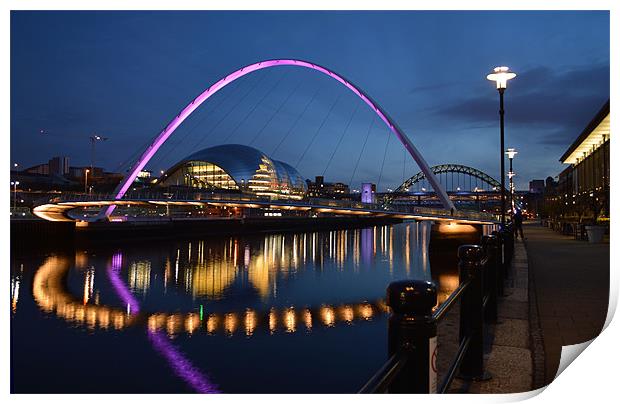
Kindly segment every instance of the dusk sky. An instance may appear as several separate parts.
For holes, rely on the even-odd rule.
[[[456,163],[475,167],[499,179],[499,127],[497,90],[484,76],[495,66],[506,65],[518,74],[506,91],[506,146],[519,150],[515,163],[517,189],[527,189],[528,181],[557,175],[563,168],[558,159],[609,98],[609,13],[576,11],[496,12],[214,12],[11,12],[11,160],[23,168],[46,162],[54,155],[68,156],[72,165],[90,165],[91,155],[89,137],[96,133],[109,139],[96,145],[95,165],[110,171],[124,172],[148,143],[199,93],[230,72],[257,61],[278,58],[299,58],[330,68],[355,83],[383,107],[412,140],[429,164]],[[339,83],[314,71],[293,67],[279,67],[250,74],[220,91],[182,125],[146,168],[158,172],[198,149],[224,143],[239,143],[254,146],[272,157],[297,167],[305,179],[324,174],[327,181],[342,181],[358,188],[360,181],[380,182],[380,190],[396,186],[420,170],[394,137],[389,140],[387,130],[370,109]]]

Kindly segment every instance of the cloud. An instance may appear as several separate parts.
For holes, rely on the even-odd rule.
[[[574,136],[574,131],[581,129],[609,97],[609,65],[596,65],[557,71],[544,67],[535,67],[520,74],[507,92],[505,99],[506,114],[511,123],[522,126],[534,126],[552,128],[562,128],[573,131],[570,136]],[[480,125],[497,122],[497,95],[485,94],[459,100],[444,107],[437,108],[433,112],[445,119],[470,124]],[[553,142],[553,137],[545,140]]]

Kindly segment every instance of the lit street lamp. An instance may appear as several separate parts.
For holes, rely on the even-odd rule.
[[[499,111],[500,119],[500,151],[501,171],[500,175],[501,181],[501,223],[503,228],[505,225],[505,182],[504,173],[505,173],[504,158],[504,92],[507,86],[507,81],[516,77],[515,73],[511,72],[509,68],[505,66],[502,66],[494,68],[493,72],[487,75],[488,80],[496,82],[496,86],[500,96],[500,107]]]
[[[15,212],[16,211],[17,189],[18,184],[19,186],[19,181],[11,181],[10,183],[14,188],[14,195],[13,212]]]
[[[85,180],[84,189],[85,195],[88,191],[87,190],[88,178],[88,174],[90,171],[91,170],[87,169],[85,171]]]
[[[511,218],[514,214],[514,187],[513,178],[515,174],[513,170],[513,159],[518,152],[513,148],[508,148],[505,153],[509,159],[509,174],[508,172],[510,191],[510,200]]]

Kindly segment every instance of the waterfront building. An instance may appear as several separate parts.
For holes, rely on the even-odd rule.
[[[308,197],[329,198],[336,198],[340,199],[350,194],[350,190],[348,185],[340,182],[331,183],[329,182],[325,182],[323,176],[316,176],[314,183],[310,180],[306,180],[308,191]]]
[[[22,171],[22,173],[27,174],[50,175],[49,174],[49,165],[47,164],[40,164],[27,168]]]
[[[305,195],[306,189],[305,182],[297,170],[288,164],[271,158],[259,150],[249,146],[234,144],[228,144],[203,149],[188,156],[179,161],[163,174],[158,181],[159,187],[179,186],[202,189],[229,192],[238,192],[270,197],[276,199],[301,199]]]
[[[557,183],[552,182],[551,187],[553,191],[548,193],[544,198],[549,211],[549,216],[568,218],[573,217],[581,222],[585,217],[591,221],[609,216],[610,153],[610,104],[609,99],[583,130],[560,158],[560,162],[569,165],[559,174]]]
[[[529,192],[535,194],[543,194],[545,189],[545,181],[543,180],[533,180],[529,182]]]
[[[49,173],[51,175],[66,176],[69,172],[69,157],[63,156],[54,157],[48,161]]]
[[[376,203],[376,185],[372,183],[362,183],[362,197],[361,195],[362,202],[367,203]]]

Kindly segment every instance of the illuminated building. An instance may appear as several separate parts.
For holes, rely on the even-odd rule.
[[[376,185],[371,183],[362,183],[362,194],[361,198],[362,202],[367,203],[376,203],[376,195],[375,197],[376,190]]]
[[[610,154],[610,104],[609,99],[593,118],[560,158],[560,162],[569,166],[559,174],[557,185],[552,182],[551,191],[545,195],[545,204],[546,216],[568,218],[579,220],[586,218],[594,219],[609,215]]]
[[[245,145],[227,144],[201,150],[181,160],[161,176],[159,186],[180,186],[211,190],[238,192],[270,197],[276,199],[301,199],[306,191],[305,182],[297,170],[286,163],[272,159],[257,149]]]
[[[564,185],[574,193],[587,193],[604,188],[609,185],[610,157],[609,153],[610,145],[610,105],[608,101],[561,157],[560,162],[570,165],[570,170],[565,170],[561,175],[560,182],[571,182]]]
[[[337,198],[349,195],[350,191],[348,185],[343,183],[338,182],[334,183],[325,182],[323,176],[316,176],[314,182],[306,180],[308,191],[308,197],[328,197]]]

